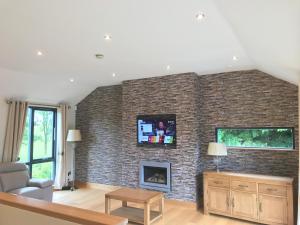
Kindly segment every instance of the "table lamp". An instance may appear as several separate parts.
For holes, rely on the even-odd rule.
[[[217,172],[219,172],[219,164],[220,160],[219,156],[226,156],[227,154],[227,150],[226,146],[222,143],[220,143],[210,142],[208,148],[208,152],[207,154],[209,155],[216,156],[214,160],[214,161],[217,165]]]

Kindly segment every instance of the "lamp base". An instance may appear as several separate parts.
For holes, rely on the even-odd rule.
[[[216,164],[216,171],[219,172],[220,172],[219,167],[219,163],[221,162],[221,158],[218,156],[217,155],[214,159],[214,163]]]
[[[71,190],[72,187],[70,186],[63,186],[62,189],[63,191],[67,190]]]
[[[68,190],[74,191],[79,188],[75,187],[76,186],[64,186],[63,188],[62,186],[62,191],[70,191]]]
[[[74,181],[69,181],[67,185],[62,187],[62,190],[69,190],[74,191],[78,188],[74,186],[76,185],[75,184]]]

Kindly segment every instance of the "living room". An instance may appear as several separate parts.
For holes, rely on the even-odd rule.
[[[0,191],[11,193],[8,197],[0,195],[0,207],[9,205],[19,209],[39,213],[79,224],[93,224],[88,218],[97,217],[98,224],[113,224],[114,218],[120,224],[136,222],[144,224],[186,225],[197,224],[296,224],[298,207],[299,158],[299,129],[298,88],[300,73],[299,19],[300,15],[299,3],[292,1],[212,1],[190,1],[140,2],[131,1],[114,1],[38,2],[20,3],[16,1],[4,1],[0,3],[1,16],[0,93],[0,159]],[[31,209],[22,201],[28,197],[35,208]],[[17,213],[1,207],[2,212]],[[262,8],[253,15],[253,9]],[[83,217],[74,218],[77,213]]]

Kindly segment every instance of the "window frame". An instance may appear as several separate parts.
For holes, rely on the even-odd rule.
[[[30,133],[29,134],[30,136],[29,141],[30,139],[29,146],[29,162],[26,162],[27,167],[28,165],[30,179],[31,177],[32,179],[32,166],[36,164],[46,163],[49,162],[53,162],[53,170],[52,172],[53,176],[51,179],[55,180],[56,172],[56,153],[57,133],[57,109],[55,108],[45,107],[29,106],[27,110],[31,109],[31,112],[29,124],[29,129]],[[39,159],[33,159],[34,135],[34,112],[37,111],[49,111],[53,112],[54,116],[53,121],[53,131],[52,150],[52,156],[50,157]]]
[[[230,146],[226,146],[227,149],[243,149],[248,150],[246,149],[257,150],[276,151],[292,151],[296,150],[295,135],[295,128],[293,127],[283,127],[276,126],[272,127],[215,127],[215,142],[219,143],[218,140],[218,130],[221,129],[290,129],[292,130],[293,146],[292,148],[281,148],[255,147],[246,147]]]

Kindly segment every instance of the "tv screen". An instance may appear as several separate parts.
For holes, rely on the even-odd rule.
[[[176,115],[170,114],[166,115],[145,115],[137,116],[137,141],[139,146],[152,146],[154,147],[163,146],[176,148]]]

